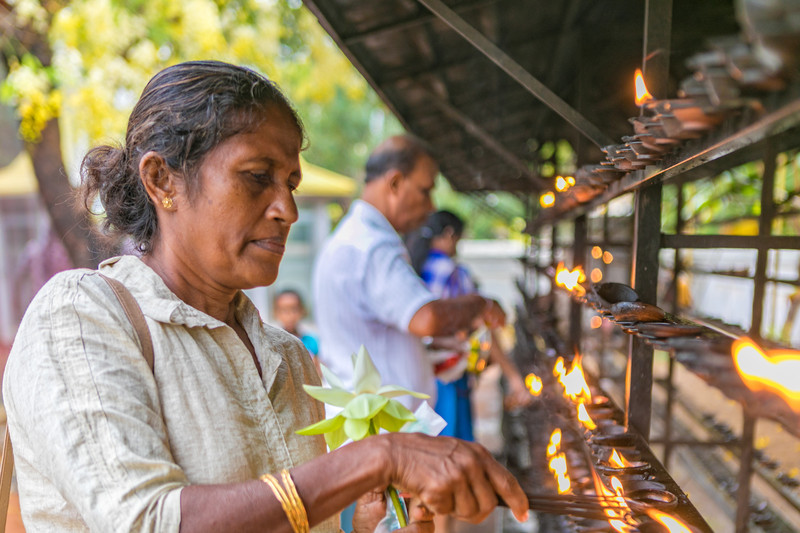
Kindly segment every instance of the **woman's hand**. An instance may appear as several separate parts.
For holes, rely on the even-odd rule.
[[[353,527],[354,533],[372,533],[386,514],[387,504],[384,491],[372,491],[367,493],[358,500],[353,518]],[[407,505],[409,513],[409,525],[397,531],[405,533],[434,533],[433,514],[422,503],[418,498],[412,498]]]
[[[459,519],[477,523],[483,520],[497,505],[500,497],[508,505],[518,520],[522,521],[527,518],[528,509],[527,498],[516,480],[508,471],[495,461],[487,450],[478,444],[447,437],[430,437],[416,433],[396,433],[382,436],[389,444],[387,460],[389,483],[419,498],[422,504],[435,514],[449,514]]]

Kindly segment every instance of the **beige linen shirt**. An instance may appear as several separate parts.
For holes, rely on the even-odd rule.
[[[263,323],[253,304],[241,292],[235,297],[236,317],[249,335],[263,370],[260,378],[251,355],[232,328],[188,305],[172,293],[155,272],[133,255],[104,261],[99,271],[124,283],[140,304],[152,336],[155,354],[154,375],[143,358],[135,331],[106,282],[91,270],[73,270],[57,274],[36,296],[23,319],[6,367],[3,390],[15,456],[23,521],[28,531],[149,531],[178,532],[180,523],[180,493],[186,485],[240,482],[296,465],[326,453],[322,437],[297,436],[295,431],[324,417],[324,407],[304,393],[302,383],[318,383],[314,365],[299,339]],[[338,531],[336,517],[319,526],[317,531]]]

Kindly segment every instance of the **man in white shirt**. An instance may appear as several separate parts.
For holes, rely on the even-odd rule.
[[[367,161],[365,183],[361,199],[355,201],[321,251],[316,262],[313,281],[316,315],[320,339],[320,360],[349,386],[353,385],[351,355],[363,344],[370,353],[385,384],[394,384],[431,395],[430,404],[434,406],[436,390],[431,364],[425,358],[421,338],[450,335],[460,330],[468,330],[479,316],[491,327],[502,326],[506,316],[497,302],[474,294],[448,299],[436,299],[410,265],[408,254],[400,235],[421,226],[433,208],[431,196],[438,167],[429,148],[419,139],[407,135],[388,138],[374,150]],[[404,395],[398,399],[414,410],[420,401]]]

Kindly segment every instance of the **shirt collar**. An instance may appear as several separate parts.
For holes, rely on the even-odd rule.
[[[225,323],[187,304],[170,291],[160,276],[148,266],[138,257],[131,255],[112,257],[99,265],[100,272],[123,283],[135,297],[144,315],[160,322],[184,325],[190,327],[202,327],[215,328],[225,326]],[[234,298],[235,314],[242,324],[252,321],[254,316],[260,318],[257,310],[240,290]]]
[[[363,222],[368,225],[385,232],[389,232],[399,236],[394,228],[385,216],[375,207],[371,204],[361,199],[357,199],[352,204],[350,212],[350,216]]]

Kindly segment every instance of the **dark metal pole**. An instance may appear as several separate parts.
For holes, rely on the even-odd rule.
[[[769,143],[765,152],[764,161],[764,170],[762,180],[761,203],[761,212],[759,218],[759,240],[771,236],[775,209],[774,198],[774,188],[776,161],[776,155],[773,144]],[[751,326],[749,332],[752,337],[760,338],[760,334],[763,317],[763,305],[767,274],[766,274],[769,249],[760,246],[758,252],[754,277],[754,285]]]
[[[655,98],[666,98],[668,93],[670,47],[671,47],[672,15],[672,0],[647,0],[645,10],[643,73],[646,84]]]
[[[741,439],[740,469],[738,479],[736,526],[736,533],[744,533],[748,531],[750,512],[750,497],[751,491],[750,482],[753,470],[753,446],[756,418],[743,406],[744,421]],[[775,148],[772,143],[768,143],[764,158],[764,170],[762,178],[761,205],[761,211],[759,219],[759,238],[771,236],[772,224],[775,210],[774,199],[774,177],[776,165],[776,157]],[[749,335],[757,339],[761,337],[760,333],[763,316],[763,306],[766,281],[766,272],[769,249],[765,247],[759,247],[757,254],[752,309],[752,317]]]
[[[551,266],[554,270],[556,267],[557,235],[557,224],[554,223],[551,229],[551,255],[550,260]],[[550,285],[549,316],[554,317],[555,315],[555,293],[556,289],[555,276],[550,276]]]
[[[657,304],[658,257],[661,232],[661,184],[639,187],[635,193],[635,200],[632,284],[643,302]],[[631,336],[626,377],[626,426],[631,426],[645,438],[649,440],[652,402],[653,362],[653,349],[637,336]],[[671,38],[672,0],[647,0],[644,25],[643,69],[651,81],[652,90],[665,94],[669,75],[669,51]]]
[[[737,504],[737,510],[735,524],[735,533],[747,533],[749,528],[750,502],[750,482],[753,470],[754,440],[756,421],[756,417],[750,414],[746,407],[743,410],[743,426],[741,438],[740,469],[738,477]]]
[[[585,214],[576,218],[574,222],[574,235],[572,261],[573,263],[572,268],[579,266],[586,268],[586,248],[587,218]],[[573,353],[581,353],[582,320],[583,312],[583,304],[573,300],[570,304],[570,312],[569,335],[570,342]]]
[[[479,51],[519,83],[539,100],[562,117],[596,145],[600,147],[610,144],[614,141],[543,84],[509,56],[440,0],[417,0],[469,42]]]
[[[670,356],[666,386],[666,401],[664,419],[664,451],[663,466],[668,469],[673,449],[672,428],[672,420],[675,395],[674,377],[675,367],[675,359]],[[675,248],[674,255],[671,307],[672,312],[677,314],[679,310],[679,279],[682,268],[681,259],[681,249]],[[684,229],[684,222],[682,216],[682,211],[684,203],[684,189],[682,183],[677,183],[676,212],[676,234],[682,234]]]
[[[659,184],[637,190],[635,200],[632,278],[631,284],[645,303],[656,304],[660,226],[661,198],[662,188]],[[649,436],[652,399],[653,367],[653,348],[637,336],[631,336],[626,377],[626,425],[631,426],[647,440]]]

